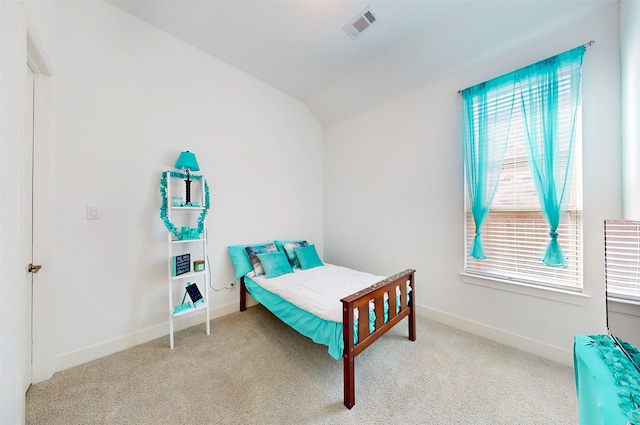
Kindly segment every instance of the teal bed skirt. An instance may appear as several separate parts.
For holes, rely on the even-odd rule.
[[[246,276],[244,278],[245,286],[252,296],[282,321],[303,335],[311,339],[316,343],[328,346],[328,353],[335,359],[340,359],[344,353],[343,323],[325,320],[307,311],[300,308],[267,290]],[[369,330],[372,334],[375,329],[375,311],[369,310]],[[354,343],[358,343],[358,322],[357,319],[354,323]],[[388,302],[385,300],[384,313],[384,323],[388,321]],[[399,312],[400,300],[398,295],[396,305]]]
[[[285,323],[303,335],[313,340],[314,342],[328,346],[328,352],[333,358],[338,359],[342,357],[344,349],[343,332],[343,327],[342,323],[324,320],[313,314],[303,310],[269,291],[266,290],[249,278],[244,277],[245,285],[249,292],[258,302],[264,306]]]

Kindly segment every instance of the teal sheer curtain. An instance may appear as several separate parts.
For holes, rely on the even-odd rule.
[[[516,71],[516,78],[521,94],[523,120],[529,165],[542,211],[548,223],[550,239],[542,260],[545,265],[557,267],[566,267],[565,257],[559,242],[557,230],[566,209],[571,193],[572,160],[581,91],[580,83],[582,63],[585,47],[581,46],[577,48]],[[560,110],[569,112],[561,115]]]
[[[515,94],[515,76],[513,73],[461,91],[463,101],[463,130],[465,165],[465,171],[468,195],[476,230],[473,244],[470,250],[470,256],[476,259],[486,259],[481,236],[482,225],[491,207],[502,169],[507,144]]]

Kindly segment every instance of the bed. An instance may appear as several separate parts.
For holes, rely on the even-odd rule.
[[[313,246],[304,241],[275,241],[271,243],[248,245],[237,245],[228,247],[236,272],[236,278],[240,283],[240,311],[246,311],[248,293],[277,317],[300,333],[328,347],[328,353],[335,359],[343,358],[344,376],[344,405],[350,409],[355,405],[355,358],[380,337],[408,316],[408,340],[415,341],[416,335],[414,302],[415,296],[415,270],[408,269],[388,277],[374,275],[322,262]]]

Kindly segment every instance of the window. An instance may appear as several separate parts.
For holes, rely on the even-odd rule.
[[[640,221],[624,220],[605,220],[604,226],[605,244],[605,268],[607,296],[640,302]]]
[[[531,123],[525,117],[528,99],[538,91],[543,91],[544,78],[533,81],[524,81],[516,76],[513,90],[499,94],[491,94],[486,98],[493,99],[488,108],[494,120],[488,132],[488,163],[498,163],[499,175],[493,196],[487,195],[489,208],[485,218],[481,222],[481,234],[484,258],[475,258],[471,254],[476,236],[476,226],[469,191],[469,184],[465,186],[466,214],[465,236],[466,246],[465,272],[495,278],[538,285],[580,290],[582,286],[582,200],[581,131],[580,79],[575,80],[576,64],[559,66],[554,77],[557,84],[557,114],[552,114],[556,122],[555,128],[553,154],[569,165],[563,172],[570,173],[563,189],[569,191],[556,232],[564,259],[564,267],[550,267],[541,260],[550,241],[550,226],[538,195],[532,169],[541,165],[530,158],[532,154],[527,147],[527,135],[531,136]],[[466,113],[466,119],[476,121],[471,126],[479,137],[478,123],[479,115],[488,113],[480,107],[484,98],[479,98],[470,103],[472,111]],[[506,148],[497,149],[501,130],[506,135]],[[538,128],[538,140],[543,130]],[[570,99],[574,96],[578,99],[577,103]]]

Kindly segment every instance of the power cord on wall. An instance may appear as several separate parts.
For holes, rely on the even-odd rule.
[[[217,292],[225,290],[232,290],[234,289],[235,281],[233,281],[229,283],[225,286],[218,288],[213,287],[212,283],[212,279],[211,272],[210,268],[208,266],[207,271],[207,272],[209,276],[209,285],[212,290],[216,292]],[[210,264],[208,254],[207,255],[207,265]]]
[[[234,289],[235,281],[233,281],[229,283],[225,286],[218,288],[214,288],[212,284],[212,277],[210,267],[209,268],[210,263],[208,253],[208,249],[207,252],[207,257],[206,261],[207,267],[207,271],[209,279],[209,286],[213,291],[217,292],[225,290],[232,290]],[[208,242],[208,232],[206,228],[205,227],[204,231],[207,238],[207,244]]]

